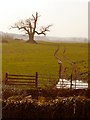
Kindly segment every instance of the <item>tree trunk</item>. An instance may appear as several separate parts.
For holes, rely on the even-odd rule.
[[[26,42],[31,43],[37,43],[34,39],[34,34],[30,33],[32,34],[28,34],[29,36],[29,40]]]

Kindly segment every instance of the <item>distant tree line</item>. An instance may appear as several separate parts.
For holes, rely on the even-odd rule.
[[[8,41],[13,39],[13,36],[12,36],[7,33],[4,33],[0,35],[0,41],[4,43],[8,43]]]

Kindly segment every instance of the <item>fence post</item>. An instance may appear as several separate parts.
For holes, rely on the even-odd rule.
[[[88,74],[88,88],[90,91],[90,74]]]
[[[62,63],[58,63],[59,65],[59,80],[61,78],[62,80]]]
[[[6,73],[5,78],[5,85],[7,83],[8,79],[8,73]]]
[[[72,89],[72,75],[71,73],[71,78],[70,85],[70,89]]]
[[[36,72],[36,89],[38,85],[38,72]]]

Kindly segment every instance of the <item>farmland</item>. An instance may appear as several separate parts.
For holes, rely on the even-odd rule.
[[[26,41],[20,40],[8,40],[8,42],[2,44],[2,71],[3,79],[6,72],[13,74],[32,74],[36,72],[37,72],[40,74],[58,74],[58,65],[57,61],[54,56],[54,54],[55,50],[59,47],[58,55],[61,59],[63,61],[64,67],[67,67],[67,74],[70,75],[71,73],[71,68],[70,64],[69,64],[63,59],[62,54],[64,50],[64,48],[66,48],[66,52],[65,55],[71,60],[77,63],[78,64],[76,64],[81,74],[88,71],[88,44],[86,43],[57,43],[43,42],[39,42],[39,44],[31,44],[24,42]],[[86,78],[87,74],[85,74],[84,73],[83,78]]]
[[[67,89],[38,89],[22,89],[22,87],[16,88],[8,86],[2,89],[2,120],[6,119],[27,119],[27,120],[31,119],[35,119],[37,120],[41,118],[45,119],[44,118],[52,120],[57,119],[57,120],[62,119],[72,119],[70,120],[77,119],[90,119],[89,113],[90,114],[89,108],[90,106],[90,91],[85,89],[81,90]],[[58,55],[61,59],[63,61],[64,67],[68,67],[67,74],[70,75],[71,73],[71,66],[63,59],[62,54],[64,50],[66,47],[66,51],[65,55],[71,60],[77,63],[78,64],[76,64],[81,74],[82,73],[86,73],[88,70],[88,44],[81,43],[75,44],[77,43],[55,43],[43,42],[39,42],[39,44],[33,44],[25,43],[25,41],[15,40],[10,40],[6,43],[2,43],[2,66],[3,80],[6,72],[13,74],[32,74],[36,72],[40,74],[58,74],[58,65],[57,61],[54,56],[54,54],[55,50],[59,47]],[[85,79],[87,75],[88,74],[84,74],[83,79]]]

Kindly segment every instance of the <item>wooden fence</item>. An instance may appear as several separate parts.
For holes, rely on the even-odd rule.
[[[54,74],[38,74],[38,83],[39,87],[44,88],[48,88],[49,87],[50,88],[55,87],[59,79],[59,76]]]
[[[82,80],[76,80],[78,79],[74,80],[72,78],[72,73],[71,76],[69,79],[59,79],[59,80],[56,86],[58,88],[64,88],[77,89],[87,89],[88,87],[88,83],[86,82],[80,81]]]
[[[6,73],[5,78],[5,84],[10,85],[29,85],[33,87],[36,87],[37,89],[38,83],[38,74],[37,71],[35,75],[20,75],[10,74]]]
[[[54,87],[59,88],[66,88],[75,89],[79,89],[79,88],[81,89],[88,88],[88,83],[85,83],[85,84],[81,81],[80,85],[79,82],[80,81],[74,80],[72,78],[72,74],[71,76],[68,81],[68,79],[61,79],[61,82],[58,75],[51,74],[45,75],[47,74],[38,74],[36,71],[35,75],[18,75],[10,74],[6,73],[5,78],[5,84],[8,85],[29,85],[31,88],[31,86],[37,88],[37,87],[40,88],[49,88],[47,87],[52,88]]]

